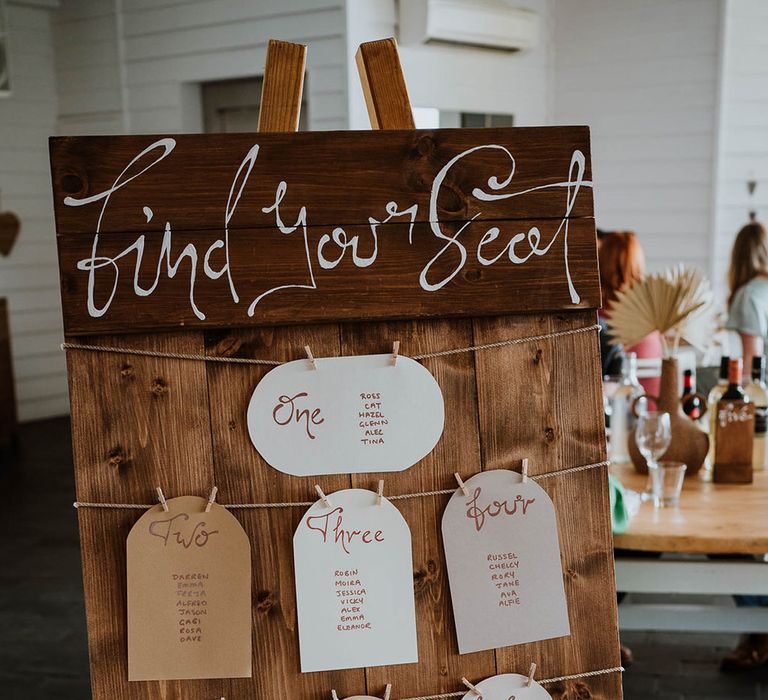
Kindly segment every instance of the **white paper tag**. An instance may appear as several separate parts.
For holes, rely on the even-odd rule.
[[[265,375],[254,391],[248,408],[247,419],[251,441],[265,460],[277,470],[299,476],[347,473],[402,471],[416,463],[432,450],[441,436],[444,422],[444,405],[441,390],[434,378],[421,364],[401,355],[393,366],[391,354],[346,357],[316,358],[316,369],[306,360],[293,361],[277,367]]]
[[[482,695],[482,700],[551,700],[551,695],[540,685],[534,680],[530,687],[526,687],[528,677],[518,674],[501,674],[482,681],[475,686]],[[461,700],[478,700],[478,696],[470,690]]]
[[[464,496],[460,489],[452,496],[443,515],[442,532],[460,654],[521,644],[570,634],[568,614],[562,572],[556,518],[553,505],[548,495],[536,482],[529,479],[524,484],[520,475],[509,470],[492,470],[477,474],[465,482],[470,496]]]
[[[418,661],[410,529],[400,513],[385,497],[378,506],[376,493],[361,489],[348,489],[329,494],[330,508],[319,501],[307,510],[294,535],[294,553],[301,670],[305,672],[409,663]]]

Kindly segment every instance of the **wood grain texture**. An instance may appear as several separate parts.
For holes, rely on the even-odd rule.
[[[79,501],[155,503],[154,486],[162,486],[166,497],[207,494],[214,483],[205,367],[158,358],[112,355],[96,353],[75,353],[68,355],[68,365],[76,491]],[[78,511],[79,520],[93,697],[130,699],[159,698],[205,700],[223,695],[223,681],[197,681],[127,682],[126,582],[125,545],[128,532],[142,512],[85,509]],[[205,352],[201,332],[183,333],[121,338],[129,347],[176,352]],[[115,338],[100,336],[95,343],[111,344]]]
[[[258,131],[262,133],[269,132],[295,132],[298,128],[306,62],[307,46],[273,39],[268,44],[262,89],[261,108],[259,114]]]
[[[432,235],[427,224],[415,224],[410,237],[408,224],[387,224],[379,227],[378,260],[368,268],[356,267],[348,252],[334,269],[323,269],[313,261],[312,270],[308,270],[304,240],[262,230],[239,230],[230,237],[230,269],[240,302],[235,304],[226,278],[210,279],[198,268],[193,287],[190,266],[187,260],[171,280],[162,274],[152,296],[136,296],[136,279],[145,290],[153,286],[157,278],[157,261],[163,258],[161,238],[147,239],[143,252],[145,260],[136,277],[134,260],[124,257],[117,272],[111,265],[95,272],[94,301],[100,308],[111,301],[105,315],[94,318],[88,314],[89,274],[77,270],[78,262],[92,255],[92,239],[76,235],[59,236],[63,307],[66,333],[110,333],[167,330],[176,328],[292,324],[299,318],[305,322],[423,317],[470,316],[567,308],[593,308],[599,305],[600,297],[595,260],[594,219],[575,219],[570,223],[567,240],[561,231],[545,256],[534,255],[523,265],[514,265],[507,259],[490,266],[480,263],[475,251],[486,230],[496,225],[507,233],[503,240],[482,247],[484,257],[499,256],[512,235],[535,228],[548,238],[554,236],[558,224],[545,220],[518,221],[513,228],[505,222],[488,221],[468,227],[460,236],[467,260],[461,267],[461,253],[457,248],[440,254],[446,243]],[[134,241],[133,234],[112,234],[101,238],[98,255],[114,258]],[[424,267],[437,257],[425,278],[432,284],[454,275],[440,291],[427,292],[418,283]],[[208,232],[188,232],[184,239],[204,251],[215,237]],[[350,229],[361,236],[360,256],[369,256],[377,244],[363,230]],[[310,250],[316,250],[320,237],[328,234],[326,228],[310,227],[306,235]],[[567,264],[579,302],[573,303],[566,273]],[[335,260],[342,250],[330,244],[324,255]],[[517,254],[529,254],[530,246],[524,243],[516,247]],[[251,303],[261,296],[251,315]],[[285,286],[282,290],[267,295],[267,291]],[[212,258],[215,266],[223,255]]]
[[[741,484],[715,484],[697,479],[684,479],[679,508],[655,508],[652,502],[646,502],[632,519],[626,532],[613,538],[617,548],[653,552],[682,552],[704,554],[762,554],[768,551],[768,520],[765,516],[765,506],[768,501],[768,471],[756,471],[751,486]],[[646,476],[638,474],[632,464],[612,465],[611,471],[627,488],[640,492],[646,488]]]
[[[393,37],[361,44],[355,56],[356,62],[370,120],[373,129],[414,129],[415,125],[409,97],[399,57],[396,41]]]
[[[593,215],[589,127],[557,127],[282,133],[57,137],[49,140],[57,233],[94,235],[105,198],[76,206],[64,204],[67,197],[83,200],[111,190],[126,167],[141,153],[162,139],[170,139],[168,156],[160,145],[135,162],[119,182],[126,183],[110,196],[99,232],[130,231],[159,235],[168,221],[173,231],[210,230],[223,234],[227,202],[234,182],[242,193],[229,222],[229,229],[262,227],[275,228],[275,214],[262,211],[275,203],[275,192],[282,181],[287,186],[279,208],[287,225],[292,226],[304,206],[308,225],[323,226],[369,225],[369,217],[385,220],[388,202],[395,202],[398,212],[417,205],[416,220],[465,221],[479,213],[482,219],[511,219],[580,217]],[[585,156],[583,182],[567,215],[567,187],[573,154],[577,151]],[[447,170],[435,203],[435,216],[430,215],[430,201],[435,177],[454,157],[483,145],[457,161]],[[241,164],[255,145],[259,145],[250,175],[245,179],[247,167],[236,177]],[[487,201],[474,194],[478,188],[487,194],[524,193],[511,198]],[[512,176],[504,188],[496,191],[487,181],[492,177],[503,183]],[[153,219],[148,223],[144,206],[152,208]]]
[[[606,460],[599,368],[600,364],[597,334],[570,336],[475,354],[482,461],[486,469],[509,468],[528,457],[530,474],[534,475]],[[553,677],[619,665],[617,619],[610,517],[605,468],[539,481],[552,499],[557,513],[565,586],[571,627],[571,636],[500,649],[496,653],[499,672],[525,672],[532,660],[538,664],[538,677]],[[538,317],[503,317],[473,320],[475,343],[490,343],[510,337],[523,337],[594,324],[595,313],[587,311]],[[621,697],[621,679],[618,674],[607,678],[581,679],[578,684],[592,693],[583,697],[612,699]]]

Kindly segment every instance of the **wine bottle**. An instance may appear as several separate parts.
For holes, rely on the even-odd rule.
[[[768,390],[765,383],[765,356],[754,356],[751,371],[751,382],[746,386],[745,390],[749,399],[755,406],[755,426],[753,446],[753,470],[763,470],[768,468],[768,454],[766,440],[766,435],[768,431]]]
[[[709,420],[709,449],[702,478],[707,481],[711,480],[711,474],[714,463],[716,427],[717,404],[728,386],[728,371],[730,356],[721,356],[718,380],[717,384],[710,390],[707,401]]]
[[[682,396],[682,407],[685,414],[693,420],[697,420],[703,415],[703,399],[695,391],[695,381],[693,375],[693,371],[687,368],[684,372],[684,384]]]
[[[753,479],[753,446],[755,423],[755,406],[750,401],[741,386],[742,368],[742,358],[730,359],[728,373],[728,387],[716,407],[715,442],[715,455],[713,481],[720,483],[751,483]]]
[[[741,382],[743,362],[741,358],[733,358],[729,360],[728,375],[728,384],[727,388],[721,397],[721,401],[726,399],[736,401],[749,402],[742,387]]]
[[[610,428],[609,459],[614,463],[630,462],[628,444],[634,433],[634,426],[635,420],[632,408],[635,399],[643,394],[643,390],[637,378],[637,360],[635,352],[622,355],[621,374],[621,381],[613,395],[610,404]]]

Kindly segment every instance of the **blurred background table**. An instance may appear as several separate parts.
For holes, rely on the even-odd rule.
[[[624,534],[615,536],[617,590],[623,593],[653,595],[630,595],[624,598],[619,607],[620,628],[627,630],[653,630],[752,632],[768,631],[768,608],[736,607],[732,595],[768,595],[768,564],[763,559],[768,550],[768,472],[756,472],[752,485],[718,484],[703,481],[696,476],[688,477],[684,484],[679,506],[670,508],[657,508],[650,502],[643,503]],[[612,465],[612,472],[628,489],[643,492],[647,477],[636,473],[631,464]]]

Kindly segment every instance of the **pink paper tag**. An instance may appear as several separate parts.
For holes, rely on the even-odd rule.
[[[460,654],[521,644],[570,634],[554,507],[547,493],[535,482],[529,479],[524,484],[519,473],[506,470],[492,470],[477,474],[465,482],[469,497],[457,490],[448,503],[442,521],[442,531]]]

